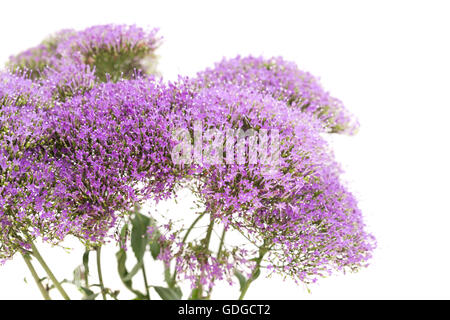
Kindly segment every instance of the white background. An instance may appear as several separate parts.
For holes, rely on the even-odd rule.
[[[0,30],[1,34],[0,63],[4,63],[10,55],[37,44],[47,35],[63,28],[81,29],[95,24],[124,23],[159,27],[165,40],[159,52],[161,57],[159,69],[166,78],[175,79],[177,74],[192,75],[226,56],[247,55],[282,56],[297,63],[299,67],[321,77],[323,85],[360,118],[361,130],[357,136],[332,138],[337,157],[346,169],[346,180],[359,199],[369,230],[377,236],[378,246],[370,267],[356,274],[321,279],[309,295],[304,287],[276,278],[255,281],[246,298],[297,299],[346,298],[450,298],[450,249],[449,169],[450,63],[450,8],[445,1],[311,1],[304,3],[297,1],[175,1],[79,1],[5,1],[1,4]],[[19,256],[0,268],[0,299],[40,298],[39,293]],[[60,278],[70,277],[73,267],[79,262],[81,250],[70,241],[67,245],[78,248],[71,255],[60,249],[41,248]],[[105,257],[105,282],[113,287],[116,282],[114,259]],[[237,287],[229,289],[226,285],[217,290],[215,298],[237,298]],[[113,255],[115,249],[113,245],[104,255]]]

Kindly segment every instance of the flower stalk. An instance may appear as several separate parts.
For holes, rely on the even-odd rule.
[[[103,300],[106,300],[106,293],[104,285],[102,272],[101,261],[101,247],[99,246],[97,247],[96,248],[96,257],[97,269],[101,293]]]
[[[239,298],[239,300],[243,300],[251,284],[258,278],[261,271],[260,268],[261,268],[261,264],[266,253],[270,250],[263,246],[259,248],[259,255],[257,259],[256,260],[256,264],[249,279],[245,282],[245,284],[242,289]]]
[[[58,281],[45,261],[42,257],[34,243],[31,243],[32,250],[32,254],[37,260],[40,264],[54,285],[56,289],[57,289],[65,300],[70,300],[70,299],[63,287],[62,287],[60,282]]]
[[[32,265],[30,256],[28,254],[22,253],[22,256],[29,270],[32,275],[34,280],[40,291],[42,295],[45,300],[51,300],[51,299],[48,292],[44,287],[33,265]]]

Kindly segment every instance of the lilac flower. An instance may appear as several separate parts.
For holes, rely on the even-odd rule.
[[[15,104],[19,106],[29,104],[48,104],[51,99],[51,94],[48,89],[40,86],[39,84],[32,80],[28,73],[24,72],[22,73],[0,72],[0,103],[3,105],[8,105]]]
[[[65,60],[61,60],[57,62],[55,67],[48,67],[44,72],[45,76],[41,80],[42,87],[54,97],[54,98],[63,102],[74,96],[82,94],[92,89],[97,81],[95,74],[95,66],[93,70],[89,65],[81,64]]]
[[[168,266],[174,261],[176,279],[188,279],[193,287],[212,288],[217,280],[231,281],[232,274],[253,268],[251,278],[265,260],[270,270],[303,282],[312,282],[337,270],[355,270],[366,265],[376,242],[366,230],[356,200],[341,181],[341,170],[322,135],[323,131],[352,133],[358,125],[339,101],[325,92],[316,78],[280,58],[267,59],[250,57],[225,60],[192,79],[180,78],[176,83],[167,83],[145,74],[160,42],[155,30],[148,32],[134,26],[106,25],[93,27],[79,32],[64,31],[41,45],[11,59],[12,73],[0,73],[0,259],[12,257],[15,252],[26,249],[37,236],[57,245],[69,234],[88,244],[101,244],[110,236],[122,217],[126,217],[134,206],[147,200],[158,201],[174,197],[179,187],[189,187],[202,204],[211,221],[204,240],[188,240],[179,230],[161,236],[159,258]],[[216,256],[209,247],[212,229],[222,223],[226,230],[233,229],[242,234],[256,249],[250,252],[236,245],[224,244]],[[205,131],[199,148],[188,149],[193,160],[175,164],[173,155],[179,143],[173,133],[180,129],[195,134],[198,125]],[[252,158],[251,151],[257,141],[257,157]],[[251,129],[257,136],[244,137]],[[188,143],[198,139],[189,135]],[[171,232],[169,223],[165,229]]]
[[[63,88],[69,89],[69,93],[73,94],[75,90],[75,85],[79,83],[81,87],[92,81],[94,74],[96,79],[103,82],[109,80],[117,81],[122,78],[131,78],[137,73],[156,73],[156,59],[155,50],[159,47],[161,40],[157,35],[158,29],[147,31],[136,26],[120,25],[101,25],[88,28],[81,31],[63,30],[45,40],[39,45],[10,58],[8,65],[11,70],[21,72],[28,72],[33,79],[43,78],[44,83],[50,82],[51,87],[57,86],[59,91]],[[76,78],[75,83],[67,84],[71,77]],[[63,90],[63,99],[67,92]],[[57,80],[63,81],[60,85]]]
[[[33,227],[38,229],[45,219],[50,224],[40,230],[48,235],[44,230],[54,225],[53,215],[46,214],[53,209],[52,196],[48,189],[55,182],[54,173],[49,163],[49,156],[44,149],[46,141],[46,132],[49,128],[49,124],[46,120],[46,109],[48,102],[40,87],[28,78],[5,73],[0,75],[0,226],[0,259],[11,257],[18,248],[27,248],[22,244],[29,243],[31,235],[27,232]]]
[[[168,129],[175,122],[171,107],[178,95],[184,95],[175,87],[169,87],[151,78],[143,78],[135,80],[123,81],[96,85],[91,91],[75,97],[52,109],[51,124],[55,129],[52,143],[55,147],[53,153],[60,166],[57,170],[59,174],[56,194],[67,209],[69,216],[83,216],[84,221],[77,232],[90,241],[101,241],[114,226],[117,218],[127,213],[136,203],[151,198],[155,200],[164,199],[173,194],[173,187],[181,177],[181,170],[171,165],[170,150],[174,142]]]
[[[207,128],[218,128],[223,131],[244,126],[249,129],[275,129],[279,131],[281,159],[276,173],[267,174],[264,163],[250,164],[213,165],[201,163],[193,167],[194,175],[200,183],[194,188],[194,193],[203,200],[207,211],[220,221],[226,220],[229,225],[241,232],[256,245],[268,251],[267,257],[274,270],[304,282],[313,280],[315,276],[344,268],[355,269],[366,264],[374,245],[373,237],[366,233],[356,201],[339,180],[340,170],[320,133],[320,125],[313,116],[287,106],[283,101],[234,85],[224,85],[203,89],[195,96],[186,118],[193,120],[201,119]]]
[[[175,124],[171,115],[171,105],[184,94],[173,86],[166,86],[152,78],[97,85],[88,92],[82,92],[63,103],[53,104],[38,98],[42,87],[27,78],[6,74],[2,76],[0,98],[3,102],[0,111],[2,142],[0,155],[2,189],[0,218],[1,224],[2,247],[0,253],[3,258],[11,257],[21,247],[20,243],[29,243],[37,234],[56,244],[69,234],[75,235],[84,241],[92,243],[102,242],[114,226],[118,217],[126,214],[135,203],[150,198],[163,199],[173,194],[173,188],[182,172],[177,168],[170,167],[171,132],[166,129]]]
[[[171,222],[159,228],[164,231],[158,234],[154,239],[161,248],[157,258],[165,263],[166,268],[170,267],[171,262],[174,262],[175,280],[186,280],[191,283],[191,288],[194,289],[200,284],[210,292],[217,281],[227,281],[231,286],[233,283],[233,277],[236,272],[247,273],[254,266],[254,262],[248,260],[248,255],[246,250],[237,246],[222,246],[220,255],[215,256],[211,250],[205,247],[203,242],[198,240],[188,241],[183,241],[181,229],[173,229]],[[149,235],[156,235],[153,228],[149,230]]]

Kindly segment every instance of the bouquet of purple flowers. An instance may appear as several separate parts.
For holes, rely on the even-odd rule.
[[[281,58],[241,57],[226,59],[190,78],[180,76],[177,81],[165,82],[157,71],[157,49],[162,42],[156,29],[148,31],[135,26],[106,25],[92,27],[82,31],[63,30],[43,41],[40,45],[10,58],[7,68],[0,74],[0,259],[3,263],[17,254],[22,255],[45,299],[50,299],[49,291],[55,287],[65,299],[69,299],[64,287],[66,282],[57,280],[35,246],[36,240],[58,245],[68,236],[77,237],[87,249],[77,273],[80,278],[72,280],[86,299],[117,298],[120,292],[105,287],[102,279],[100,249],[106,243],[117,242],[117,271],[124,285],[139,299],[149,299],[153,289],[162,299],[209,299],[216,284],[221,281],[240,284],[240,300],[264,269],[266,277],[276,273],[300,283],[311,283],[336,271],[356,271],[367,264],[375,245],[375,238],[367,233],[355,198],[341,181],[342,171],[324,137],[328,133],[356,133],[359,124],[340,102],[323,89],[317,78]],[[183,214],[181,222],[170,216],[163,218],[151,210],[144,210],[149,203],[174,201],[186,190],[195,198],[196,212]],[[163,264],[165,286],[151,285],[148,280],[144,256]],[[88,262],[90,251],[96,251],[98,266],[98,283],[90,285]],[[33,266],[34,258],[44,268],[52,285],[45,287]],[[144,275],[144,291],[136,290],[131,281],[138,272]],[[132,249],[136,263],[131,271],[126,268],[128,248]],[[190,292],[183,295],[180,284],[186,281],[190,283]]]

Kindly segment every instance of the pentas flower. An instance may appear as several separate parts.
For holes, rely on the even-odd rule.
[[[212,163],[203,157],[204,161],[193,165],[194,175],[199,182],[193,192],[204,201],[207,212],[227,226],[238,230],[263,251],[271,263],[272,269],[304,282],[310,281],[335,269],[356,269],[366,262],[374,245],[373,238],[365,232],[360,212],[353,197],[345,188],[339,180],[340,171],[318,129],[320,125],[313,116],[288,106],[283,102],[266,95],[234,85],[222,85],[201,90],[194,98],[187,119],[202,122],[204,127],[218,129],[223,133],[233,129],[276,130],[278,134],[279,157],[275,166],[261,158],[252,163]],[[211,144],[211,140],[207,139],[203,142],[203,151]],[[237,149],[237,139],[230,143]],[[246,147],[250,149],[250,140],[246,140]],[[230,155],[225,154],[224,159]]]
[[[238,57],[231,59],[225,59],[210,69],[198,73],[197,77],[193,82],[198,88],[235,84],[273,96],[276,100],[281,100],[292,107],[314,115],[321,120],[328,132],[337,132],[354,133],[358,127],[358,123],[343,105],[341,101],[333,97],[323,89],[318,79],[309,73],[300,70],[295,63],[286,61],[280,57],[267,59],[260,57]]]

